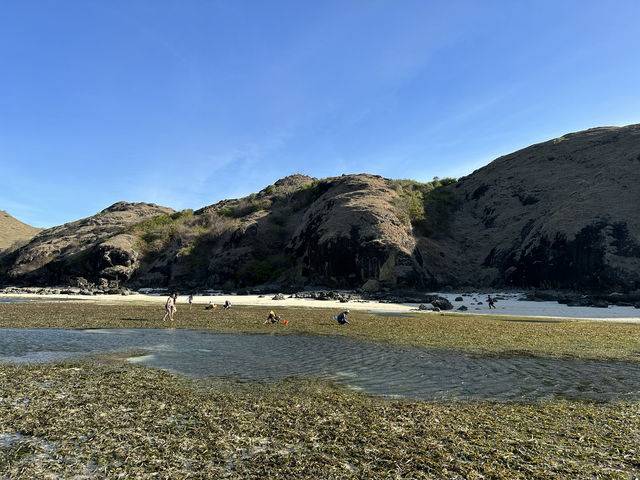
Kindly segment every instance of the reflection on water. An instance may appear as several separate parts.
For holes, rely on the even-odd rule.
[[[199,377],[229,377],[245,380],[275,381],[290,376],[311,376],[333,380],[350,388],[373,394],[425,399],[444,399],[448,398],[526,401],[556,396],[604,401],[640,399],[640,365],[630,363],[519,357],[501,358],[469,356],[431,349],[405,348],[357,341],[352,339],[287,335],[249,335],[217,334],[206,331],[137,329],[121,330],[38,330],[9,329],[0,331],[0,359],[13,362],[28,361],[48,361],[80,354],[91,354],[143,348],[147,354],[129,361]]]

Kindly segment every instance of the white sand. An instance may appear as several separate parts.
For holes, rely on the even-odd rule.
[[[449,299],[454,306],[454,310],[446,311],[450,313],[485,314],[530,317],[576,319],[636,323],[640,323],[640,310],[633,307],[610,306],[606,308],[580,307],[572,307],[554,302],[542,302],[518,301],[522,294],[494,292],[491,297],[499,297],[496,303],[496,308],[489,311],[486,301],[487,294],[478,293],[470,294],[437,294]],[[227,295],[195,296],[193,308],[202,308],[211,301],[220,307],[227,299],[234,305],[264,306],[265,310],[286,306],[313,308],[325,308],[333,310],[337,313],[345,309],[367,311],[377,313],[405,313],[417,310],[418,304],[394,304],[372,301],[343,303],[335,301],[289,298],[282,300],[272,300],[274,293],[262,296],[254,295]],[[103,304],[128,303],[151,303],[164,305],[166,296],[135,294],[126,296],[116,295],[96,295],[92,296],[76,295],[49,295],[27,294],[12,295],[0,294],[0,301],[9,299],[32,300],[69,300],[93,302]],[[187,306],[187,295],[181,295],[178,299],[178,308]],[[464,305],[469,309],[465,312],[457,312],[460,305]],[[463,296],[463,301],[454,301],[459,296]],[[438,314],[426,311],[422,314]]]

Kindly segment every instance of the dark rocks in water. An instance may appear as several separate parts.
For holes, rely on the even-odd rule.
[[[607,301],[602,299],[594,299],[590,301],[592,302],[591,306],[593,307],[602,308],[608,308],[609,305]]]
[[[462,305],[456,310],[463,311],[467,311],[468,309],[469,308],[464,305]]]
[[[440,297],[434,299],[430,302],[434,307],[440,309],[437,311],[442,310],[449,310],[453,309],[453,305],[445,298]]]
[[[519,300],[528,301],[533,301],[537,302],[548,301],[557,301],[559,297],[558,292],[535,290],[532,292],[528,292]]]
[[[591,302],[588,299],[584,298],[580,298],[582,299],[575,300],[571,299],[563,300],[558,300],[558,303],[562,304],[566,304],[567,306],[574,307],[586,307],[591,306]]]
[[[461,302],[459,301],[463,301],[463,297],[459,296],[455,298],[454,301]]]
[[[634,304],[635,293],[629,294],[609,294],[611,295],[584,294],[572,292],[550,291],[536,291],[525,294],[524,300],[537,301],[552,301],[572,307],[586,307],[607,308],[610,304],[624,306],[630,306]]]
[[[428,307],[424,304],[420,304],[418,308],[418,310],[431,310],[431,307]]]

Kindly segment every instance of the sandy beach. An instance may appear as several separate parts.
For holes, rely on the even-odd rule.
[[[497,315],[542,318],[553,318],[640,323],[640,310],[633,307],[611,306],[607,308],[583,307],[572,307],[552,301],[538,302],[518,300],[523,294],[494,292],[490,295],[497,299],[495,304],[496,308],[489,310],[486,301],[487,293],[434,293],[446,298],[455,306],[446,313],[454,313],[480,315]],[[346,309],[358,310],[383,314],[399,314],[417,311],[419,304],[411,303],[386,303],[375,301],[353,301],[345,302],[299,298],[290,298],[287,294],[283,300],[273,300],[274,293],[262,295],[196,295],[193,300],[193,308],[203,307],[212,302],[220,308],[227,299],[232,305],[263,306],[267,309],[280,307],[323,308],[339,311]],[[163,304],[166,296],[135,293],[130,295],[80,295],[0,294],[0,302],[17,301],[79,301],[106,304],[120,304],[129,302],[147,304],[151,303]],[[187,295],[180,295],[177,302],[178,308],[187,307]],[[437,314],[439,312],[421,311],[424,315]],[[464,305],[468,310],[462,312],[457,309]],[[462,301],[455,300],[462,297]]]

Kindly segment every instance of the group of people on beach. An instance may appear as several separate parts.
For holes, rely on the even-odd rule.
[[[171,321],[173,321],[176,310],[176,304],[178,296],[178,292],[173,292],[167,299],[165,306],[165,314],[162,321],[164,322],[167,318]],[[332,318],[342,325],[350,324],[347,318],[349,312],[348,308]],[[272,323],[279,323],[282,319],[272,309],[263,324]],[[487,301],[489,309],[495,309],[495,300],[489,294],[487,297]],[[214,310],[217,306],[211,300],[204,310]],[[222,307],[226,310],[231,309],[231,303],[227,299]],[[191,311],[193,300],[193,294],[190,294],[188,298],[189,308]],[[287,324],[288,320],[284,320],[283,323]]]
[[[175,312],[177,311],[176,304],[179,293],[175,292],[170,294],[165,303],[165,314],[162,320],[164,322],[168,317],[169,321],[173,321]],[[272,323],[279,323],[288,324],[288,320],[282,320],[280,316],[271,310],[263,324]],[[335,320],[341,325],[349,324],[347,317],[349,310],[347,309],[332,318]],[[214,310],[217,306],[211,300],[204,310]],[[231,309],[231,302],[227,299],[222,307],[226,310]],[[193,300],[193,294],[190,294],[188,298],[189,308],[191,311]]]
[[[165,314],[162,320],[164,322],[167,318],[171,321],[173,321],[175,312],[177,311],[176,304],[179,293],[175,292],[170,294],[166,301],[165,306]],[[211,300],[204,310],[211,310],[217,307]],[[226,310],[231,309],[231,302],[227,299],[222,307]],[[190,294],[188,298],[189,310],[191,310],[193,302],[193,294]]]

